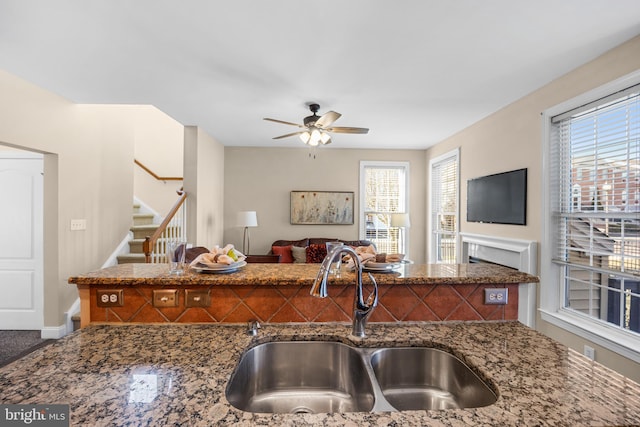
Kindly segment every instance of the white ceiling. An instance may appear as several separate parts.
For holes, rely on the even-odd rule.
[[[321,104],[320,114],[332,109],[343,114],[335,126],[370,127],[369,135],[334,134],[332,148],[427,148],[640,33],[640,0],[326,0],[316,2],[293,0],[0,0],[0,68],[78,103],[153,104],[184,125],[198,125],[226,146],[302,146],[297,137],[275,141],[270,138],[297,130],[293,127],[261,120],[266,117],[301,123],[310,101]]]

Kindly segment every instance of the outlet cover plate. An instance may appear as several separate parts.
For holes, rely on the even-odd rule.
[[[178,290],[174,289],[164,289],[162,290],[153,290],[153,307],[178,307]]]
[[[209,290],[195,289],[184,289],[184,307],[209,307],[211,304],[211,298],[209,294]]]
[[[120,307],[124,306],[123,289],[96,289],[97,303],[97,307]]]
[[[485,288],[485,298],[484,303],[494,305],[506,305],[508,302],[508,288]]]

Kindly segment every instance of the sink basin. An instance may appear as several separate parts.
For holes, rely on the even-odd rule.
[[[382,348],[358,348],[337,342],[321,341],[283,341],[260,344],[248,350],[241,358],[227,385],[226,396],[231,405],[243,411],[263,413],[317,413],[370,412],[461,408],[470,408],[490,405],[496,402],[498,396],[470,368],[454,355],[437,349],[422,347]]]
[[[286,413],[370,412],[374,404],[374,394],[372,385],[363,360],[355,348],[336,342],[289,341],[267,343],[256,346],[244,354],[228,384],[227,391],[227,400],[238,409],[251,412]]]
[[[375,351],[371,357],[371,365],[384,398],[398,410],[405,410],[471,408],[491,405],[496,402],[497,396],[470,368],[454,355],[437,349],[418,347],[388,348]]]

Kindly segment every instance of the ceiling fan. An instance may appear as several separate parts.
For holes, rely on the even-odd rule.
[[[269,118],[264,118],[264,120],[300,127],[303,130],[274,137],[273,139],[280,139],[298,135],[303,142],[308,145],[314,147],[320,145],[325,145],[331,143],[331,137],[329,133],[333,132],[335,133],[368,134],[369,128],[347,127],[333,127],[332,125],[337,119],[341,117],[341,114],[333,111],[329,111],[321,116],[316,115],[320,108],[319,104],[313,103],[308,106],[313,114],[304,118],[303,125],[285,121]]]

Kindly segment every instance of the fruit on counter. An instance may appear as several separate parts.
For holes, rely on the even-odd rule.
[[[212,264],[225,264],[230,265],[245,258],[243,254],[235,248],[232,244],[229,244],[222,248],[217,245],[208,253],[201,254],[191,262],[190,266],[192,267],[198,264],[203,264],[207,266],[212,266]]]

